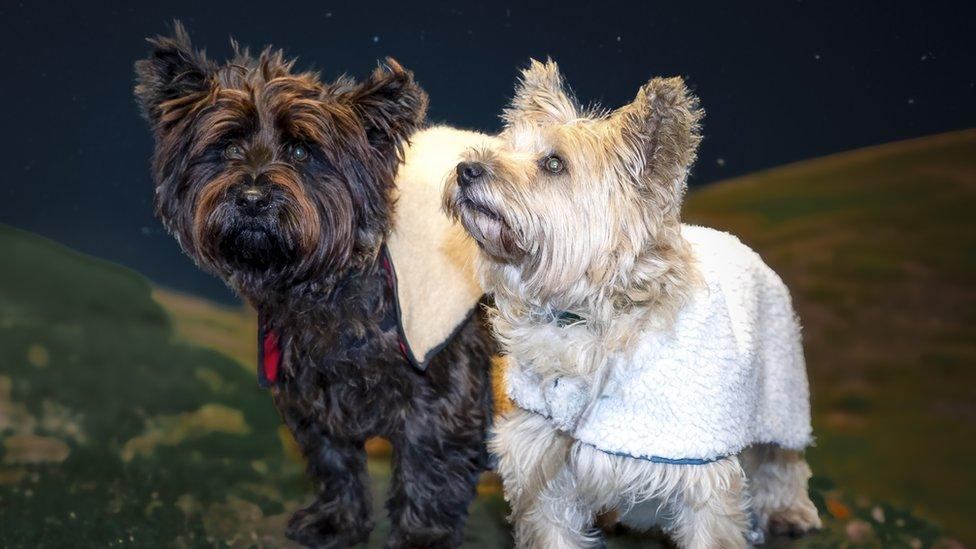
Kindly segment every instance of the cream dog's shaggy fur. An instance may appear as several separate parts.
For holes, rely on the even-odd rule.
[[[705,285],[691,245],[683,238],[679,213],[688,171],[697,151],[701,110],[680,79],[653,79],[641,89],[632,103],[613,112],[581,109],[565,88],[555,63],[531,62],[504,117],[507,126],[494,144],[470,151],[445,189],[444,206],[456,216],[481,247],[479,273],[495,300],[494,328],[510,360],[546,383],[562,379],[570,392],[584,391],[591,402],[600,397],[613,367],[648,333],[668,333],[680,313]],[[810,469],[798,451],[760,443],[738,453],[697,465],[656,462],[604,451],[571,437],[573,425],[518,407],[498,421],[492,443],[512,511],[517,545],[524,547],[579,547],[595,544],[594,516],[615,509],[624,523],[641,531],[660,526],[683,547],[740,547],[761,539],[753,527],[796,535],[821,525],[806,490]],[[806,396],[805,375],[799,396]]]

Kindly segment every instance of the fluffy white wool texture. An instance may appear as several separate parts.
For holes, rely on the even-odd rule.
[[[477,244],[441,209],[441,196],[446,178],[453,174],[462,153],[471,148],[486,147],[493,138],[482,134],[440,126],[422,130],[412,135],[396,180],[396,206],[393,217],[392,230],[387,242],[397,279],[397,290],[402,326],[408,347],[419,364],[426,365],[440,347],[471,314],[483,293],[475,272],[475,263],[478,252]]]
[[[685,225],[681,235],[692,245],[697,267],[707,286],[700,289],[679,313],[671,330],[644,333],[632,348],[609,357],[607,382],[594,400],[590,386],[576,378],[562,378],[548,384],[522,365],[513,365],[506,374],[509,396],[521,407],[550,417],[554,426],[603,451],[647,459],[686,460],[710,460],[734,454],[756,443],[772,443],[788,449],[801,450],[812,442],[809,406],[809,392],[799,326],[786,285],[754,252],[728,233]]]

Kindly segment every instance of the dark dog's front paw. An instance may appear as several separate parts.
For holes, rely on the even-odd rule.
[[[385,549],[449,549],[459,547],[463,540],[462,531],[436,527],[415,527],[409,531],[394,529],[385,545]]]
[[[372,525],[355,522],[328,511],[322,503],[314,502],[310,505],[297,511],[290,519],[286,531],[286,536],[290,539],[305,546],[326,549],[336,549],[348,547],[368,540]]]

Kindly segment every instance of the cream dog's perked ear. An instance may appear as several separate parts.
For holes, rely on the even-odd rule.
[[[576,100],[566,86],[556,63],[548,58],[545,63],[532,59],[528,68],[522,70],[520,80],[510,106],[504,110],[502,117],[508,126],[517,121],[521,123],[529,122],[544,126],[556,124],[566,124],[579,118],[579,110]]]
[[[612,116],[618,120],[623,134],[635,147],[640,164],[634,167],[640,180],[650,185],[675,190],[679,197],[685,188],[689,169],[694,161],[701,138],[700,123],[704,115],[697,98],[688,89],[681,77],[655,78],[640,88],[633,102],[615,111]]]

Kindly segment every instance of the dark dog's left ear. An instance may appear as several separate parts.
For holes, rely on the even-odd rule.
[[[135,95],[146,119],[159,129],[164,129],[178,122],[201,100],[208,95],[213,85],[212,77],[217,68],[204,54],[193,49],[188,35],[182,24],[177,21],[174,25],[174,34],[171,38],[161,36],[148,40],[154,48],[150,56],[135,63],[136,77]]]
[[[412,72],[405,69],[393,58],[388,58],[365,81],[348,89],[341,90],[338,95],[341,100],[347,102],[363,121],[370,143],[379,150],[386,152],[392,147],[398,146],[422,125],[425,117],[428,99],[426,94],[414,80]]]
[[[700,123],[704,113],[699,107],[698,99],[689,91],[681,77],[652,79],[640,89],[634,101],[614,113],[620,124],[622,133],[642,153],[636,156],[643,158],[643,166],[636,167],[642,174],[641,179],[659,188],[672,189],[680,193],[685,189],[688,171],[696,156],[698,146],[701,140]]]

